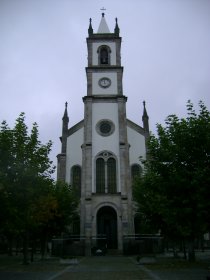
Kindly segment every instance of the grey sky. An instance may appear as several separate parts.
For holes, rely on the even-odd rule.
[[[209,109],[210,105],[210,0],[204,0],[52,0],[0,0],[0,122],[5,119],[12,128],[20,112],[26,112],[26,121],[29,127],[35,121],[39,124],[40,138],[43,143],[51,139],[54,143],[51,158],[56,162],[56,156],[60,151],[59,137],[61,133],[61,128],[65,102],[69,102],[70,127],[83,118],[83,106],[82,97],[86,95],[86,79],[85,68],[87,64],[87,54],[86,39],[90,16],[94,31],[97,31],[101,17],[100,8],[105,7],[106,20],[112,33],[115,25],[115,16],[118,20],[122,42],[122,64],[124,68],[123,84],[124,88],[124,95],[128,96],[127,109],[127,117],[141,125],[142,107],[142,101],[146,100],[148,113],[150,118],[150,129],[155,133],[155,123],[162,123],[168,114],[174,113],[181,117],[185,116],[187,99],[191,99],[195,106],[201,98]]]

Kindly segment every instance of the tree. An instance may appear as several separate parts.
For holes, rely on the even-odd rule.
[[[55,168],[49,158],[52,145],[51,141],[44,145],[39,140],[38,126],[35,122],[30,133],[28,133],[28,129],[25,123],[25,114],[21,113],[17,119],[14,128],[10,129],[5,121],[2,122],[0,133],[0,233],[6,236],[10,244],[12,250],[12,240],[20,235],[23,242],[24,264],[28,263],[28,247],[30,242],[32,248],[35,239],[39,238],[41,242],[42,255],[44,255],[46,243],[53,235],[60,234],[65,231],[77,215],[78,199],[73,188],[67,184],[60,182],[54,182],[51,176]]]
[[[210,114],[203,102],[199,101],[199,115],[196,114],[192,103],[188,100],[187,107],[187,118],[179,118],[175,115],[168,116],[165,122],[165,127],[160,124],[157,125],[157,137],[153,134],[148,141],[148,159],[145,163],[145,172],[144,176],[136,181],[134,189],[134,196],[139,206],[139,210],[141,214],[146,220],[148,224],[152,224],[157,228],[161,229],[163,234],[175,239],[185,239],[188,243],[189,255],[189,259],[194,259],[194,250],[193,246],[195,238],[199,237],[209,230],[210,206],[210,202],[209,198],[210,192]]]
[[[47,186],[48,189],[52,182],[51,176],[54,171],[54,168],[49,158],[49,154],[51,150],[52,145],[51,141],[44,145],[39,141],[38,125],[34,123],[30,134],[28,134],[28,129],[25,123],[25,114],[21,113],[16,122],[14,129],[10,129],[5,121],[2,122],[0,133],[0,185],[2,190],[0,198],[2,202],[1,209],[3,216],[1,222],[1,231],[8,236],[8,240],[18,233],[24,237],[24,263],[27,263],[27,251],[30,231],[35,227],[33,213],[34,205],[39,197],[45,190],[39,186]]]
[[[58,206],[56,218],[56,225],[58,233],[67,232],[69,231],[68,228],[74,221],[74,220],[78,218],[78,206],[79,200],[77,192],[77,189],[61,181],[57,181],[54,187],[54,195],[56,198]]]
[[[52,186],[48,190],[47,194],[42,194],[37,200],[33,210],[34,215],[34,219],[39,226],[37,228],[40,233],[41,237],[41,251],[43,257],[44,255],[47,241],[53,237],[69,232],[69,226],[71,226],[78,215],[78,203],[79,201],[76,195],[76,191],[71,186],[66,183],[60,181],[58,182],[54,182]]]

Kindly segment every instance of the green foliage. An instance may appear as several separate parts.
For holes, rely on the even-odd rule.
[[[25,235],[28,236],[36,233],[52,235],[65,229],[76,207],[76,201],[71,188],[65,184],[56,184],[51,177],[55,169],[49,158],[49,154],[53,143],[50,141],[46,144],[42,144],[39,139],[38,126],[35,122],[29,134],[28,129],[25,123],[25,116],[22,112],[17,119],[14,128],[10,129],[5,121],[2,122],[0,133],[0,233],[9,236]]]
[[[8,231],[15,230],[25,230],[29,228],[31,224],[31,208],[42,191],[39,186],[46,185],[46,182],[51,183],[52,179],[49,178],[54,171],[52,163],[49,159],[49,154],[52,144],[50,140],[46,145],[42,145],[38,139],[38,127],[36,123],[34,123],[30,134],[28,136],[28,129],[25,123],[25,116],[22,112],[16,121],[14,129],[10,129],[5,121],[2,124],[0,134],[0,182],[2,190],[3,190],[1,198],[5,206],[4,210],[8,214],[1,220],[2,222],[1,228]]]
[[[59,227],[59,231],[60,233],[66,231],[66,227],[70,225],[78,215],[78,206],[79,200],[75,189],[67,184],[61,181],[59,181],[55,184],[54,189],[54,194],[57,200],[58,206],[57,211],[57,215],[56,220]]]
[[[139,206],[139,211],[142,218],[149,225],[156,230],[161,229],[162,233],[172,238],[177,239],[184,238],[191,240],[201,235],[209,230],[210,206],[210,140],[210,113],[202,102],[199,102],[199,114],[196,114],[192,103],[188,100],[187,107],[187,118],[179,118],[175,115],[168,116],[165,122],[165,126],[157,124],[157,137],[152,135],[148,143],[148,160],[144,162],[145,166],[145,172],[144,176],[136,181],[134,189],[134,196]]]

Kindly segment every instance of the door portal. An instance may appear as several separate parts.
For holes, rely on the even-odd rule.
[[[113,208],[108,206],[103,206],[105,207],[100,208],[97,214],[97,234],[99,235],[103,235],[106,237],[107,241],[107,247],[110,249],[117,249],[117,216],[116,212]]]

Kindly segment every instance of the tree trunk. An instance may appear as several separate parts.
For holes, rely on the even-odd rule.
[[[186,250],[185,239],[183,239],[183,247],[184,259],[187,260],[187,255]]]
[[[29,238],[29,234],[27,230],[23,236],[24,240],[23,241],[23,264],[25,265],[29,264],[28,259],[28,248]]]
[[[31,262],[35,261],[34,260],[35,244],[35,242],[36,241],[32,240],[31,249]]]
[[[46,249],[47,235],[45,231],[43,231],[41,239],[41,256],[43,260],[45,255]]]
[[[8,240],[8,255],[11,256],[13,255],[13,239],[12,235],[9,235]]]
[[[193,239],[189,241],[188,246],[188,259],[190,262],[194,262],[195,260],[195,254],[194,243],[194,239]]]
[[[178,254],[177,245],[175,241],[173,241],[173,250],[174,258],[177,258],[178,256]]]

